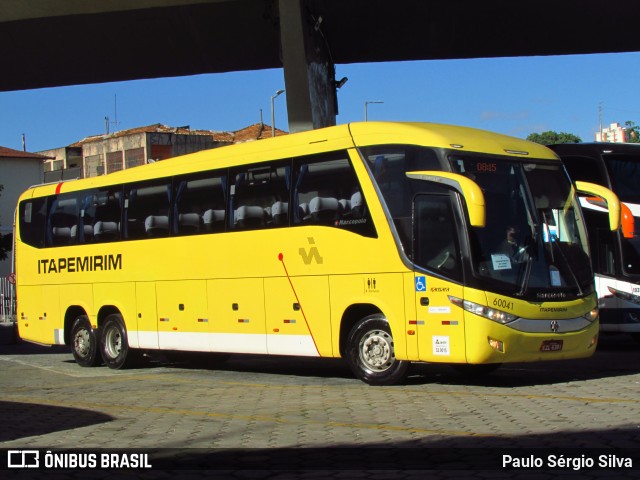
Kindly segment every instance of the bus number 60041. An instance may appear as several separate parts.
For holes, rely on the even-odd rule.
[[[514,302],[499,298],[495,298],[493,301],[493,305],[496,307],[503,309],[513,310],[513,303]]]

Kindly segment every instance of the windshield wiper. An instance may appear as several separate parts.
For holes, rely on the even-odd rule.
[[[584,293],[570,263],[566,257],[562,249],[558,243],[558,237],[555,233],[551,233],[549,227],[549,223],[547,217],[547,212],[543,212],[544,223],[546,227],[551,246],[550,251],[552,264],[556,262],[556,259],[553,253],[554,245],[568,270],[572,279],[577,287],[579,296],[582,297]]]
[[[520,291],[515,295],[520,297],[524,296],[527,290],[531,274],[532,266],[532,258],[531,245],[537,245],[538,233],[538,225],[532,213],[531,206],[527,201],[526,215],[527,213],[528,224],[531,229],[530,235],[526,236],[524,244],[522,248],[523,252],[527,254],[526,263],[520,279]],[[530,196],[526,194],[523,184],[519,187],[522,198],[527,198]]]
[[[523,255],[526,253],[525,265],[520,280],[520,291],[515,295],[522,297],[526,293],[531,273],[532,265],[532,256],[530,251],[529,251],[532,244],[534,245],[537,243],[535,241],[531,242],[537,237],[534,235],[529,235],[525,238],[525,242],[521,248]]]

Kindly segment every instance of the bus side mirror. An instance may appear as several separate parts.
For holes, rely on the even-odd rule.
[[[484,196],[480,187],[472,180],[462,175],[448,172],[432,171],[414,171],[405,173],[408,178],[424,181],[436,183],[454,190],[460,193],[466,204],[471,226],[478,227],[485,227],[486,223],[486,212]]]
[[[607,188],[596,184],[580,181],[576,181],[575,184],[577,191],[602,198],[606,203],[609,213],[609,222],[611,231],[615,231],[621,226],[621,204],[616,194]]]
[[[635,232],[635,224],[634,217],[630,209],[626,204],[622,203],[621,205],[622,209],[622,229],[623,237],[629,239],[633,239]]]

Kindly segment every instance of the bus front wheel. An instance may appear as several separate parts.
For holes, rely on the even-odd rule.
[[[350,331],[347,342],[347,361],[353,373],[364,382],[371,385],[391,385],[402,381],[405,377],[409,362],[397,360],[394,351],[394,343],[388,323],[385,317],[381,313],[363,318]]]
[[[109,368],[116,369],[123,369],[132,366],[135,360],[135,351],[129,348],[126,329],[121,315],[117,314],[111,314],[106,319],[104,324],[101,328],[100,345],[100,352],[105,363]]]
[[[102,364],[102,359],[98,349],[99,335],[97,331],[92,328],[89,318],[85,315],[80,315],[75,320],[73,324],[71,333],[72,345],[72,354],[77,364],[83,367],[94,367]]]

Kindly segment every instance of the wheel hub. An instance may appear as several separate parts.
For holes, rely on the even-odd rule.
[[[122,345],[122,338],[119,332],[115,329],[111,329],[107,334],[106,341],[106,349],[111,358],[116,358],[120,354]]]
[[[394,358],[392,346],[392,337],[387,333],[381,330],[377,330],[368,333],[363,339],[361,346],[361,358],[368,367],[376,371],[383,371],[389,368],[393,362]]]
[[[74,346],[75,350],[80,356],[85,357],[88,353],[90,342],[89,335],[87,331],[83,330],[77,333],[74,339]]]

